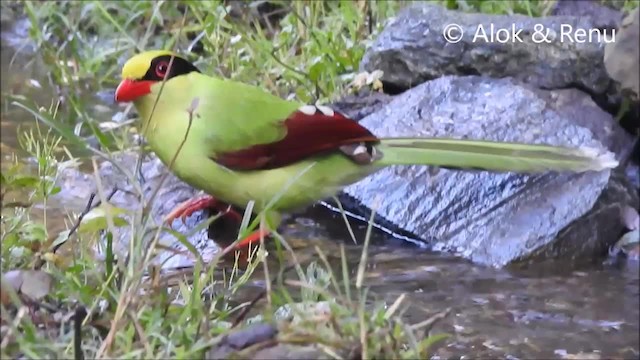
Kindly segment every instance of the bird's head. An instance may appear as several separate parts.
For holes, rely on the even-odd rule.
[[[197,68],[187,60],[170,51],[161,50],[149,51],[138,54],[129,59],[122,68],[122,79],[115,93],[115,102],[128,102],[136,100],[149,94],[153,85],[161,82],[166,79],[168,81],[174,77],[184,75],[194,71],[199,72]]]

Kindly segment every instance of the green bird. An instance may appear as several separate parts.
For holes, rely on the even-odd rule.
[[[148,145],[165,165],[180,179],[193,187],[204,191],[208,196],[192,199],[179,206],[166,217],[169,223],[204,208],[229,209],[229,204],[244,209],[253,200],[253,214],[262,212],[266,220],[266,226],[243,239],[236,246],[241,249],[276,230],[280,223],[282,213],[299,209],[334,195],[345,187],[385,167],[393,165],[424,165],[460,169],[529,173],[552,171],[586,172],[616,167],[618,163],[610,152],[601,156],[593,149],[440,138],[379,138],[363,126],[327,106],[302,104],[275,96],[259,87],[205,75],[186,59],[170,51],[157,50],[140,53],[129,59],[122,68],[122,79],[115,93],[116,102],[133,102],[140,118],[140,129]]]

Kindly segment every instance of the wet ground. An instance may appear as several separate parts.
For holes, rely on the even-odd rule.
[[[517,271],[500,270],[476,266],[466,261],[427,251],[391,238],[388,234],[377,232],[375,245],[371,247],[366,284],[371,287],[376,297],[393,301],[404,292],[413,307],[406,315],[408,322],[419,322],[436,312],[452,307],[452,314],[437,326],[437,330],[445,331],[455,335],[448,345],[437,352],[441,358],[456,357],[475,358],[484,357],[533,358],[639,358],[640,324],[639,275],[637,262],[624,262],[617,265],[594,265],[589,268],[568,270],[560,264],[550,264],[542,268]],[[29,56],[14,56],[16,46],[2,36],[2,89],[1,146],[3,166],[14,154],[25,155],[18,151],[17,129],[33,126],[32,117],[9,103],[6,97],[8,93],[24,95],[47,107],[57,98],[37,63]],[[325,211],[308,211],[285,232],[295,238],[300,258],[312,258],[315,246],[321,247],[335,267],[340,269],[339,243],[346,243],[350,268],[355,269],[360,258],[361,246],[352,244],[339,217],[323,215]],[[61,211],[78,210],[78,204],[55,204]],[[103,105],[97,97],[89,96],[87,106]],[[58,229],[63,226],[64,217],[60,216],[61,222],[57,224],[49,219],[49,226]],[[262,281],[257,280],[254,286],[259,287]]]

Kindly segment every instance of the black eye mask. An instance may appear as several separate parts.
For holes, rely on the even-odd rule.
[[[160,81],[164,79],[168,69],[170,73],[166,77],[167,80],[177,76],[184,75],[194,71],[196,72],[200,72],[195,66],[188,61],[178,56],[173,56],[173,62],[171,62],[172,55],[164,55],[154,58],[151,62],[151,66],[145,74],[140,80]],[[169,64],[171,63],[171,69],[169,69]]]

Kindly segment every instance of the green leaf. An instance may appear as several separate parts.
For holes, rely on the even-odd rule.
[[[87,120],[86,124],[88,125],[92,132],[96,137],[101,146],[105,149],[109,149],[113,148],[114,142],[113,136],[109,136],[99,129],[93,122]]]
[[[20,231],[20,242],[24,244],[30,244],[33,242],[44,242],[47,238],[47,233],[46,229],[43,225],[38,223],[28,222],[23,227]]]
[[[119,227],[124,226],[128,224],[128,222],[124,216],[127,212],[127,210],[105,203],[89,211],[85,216],[84,216],[80,225],[78,231],[84,233],[88,233],[97,232],[108,228],[108,217],[112,217],[114,226]]]
[[[320,77],[324,72],[326,68],[326,64],[322,59],[321,57],[317,57],[311,62],[313,63],[310,67],[308,71],[309,77],[310,80],[315,83],[316,82],[320,79]]]
[[[65,231],[61,231],[51,245],[51,248],[55,248],[57,246],[62,244],[68,240],[69,235],[70,231],[68,230],[63,230]]]
[[[15,247],[20,246],[18,234],[15,232],[11,232],[5,236],[2,241],[3,250],[8,249],[14,248]]]
[[[114,254],[113,251],[113,237],[112,233],[108,233],[107,236],[106,256],[105,258],[106,270],[105,279],[109,279],[113,271]]]
[[[10,183],[11,186],[19,188],[30,187],[37,187],[38,184],[40,180],[38,177],[26,175],[22,176],[22,175],[13,179]]]

